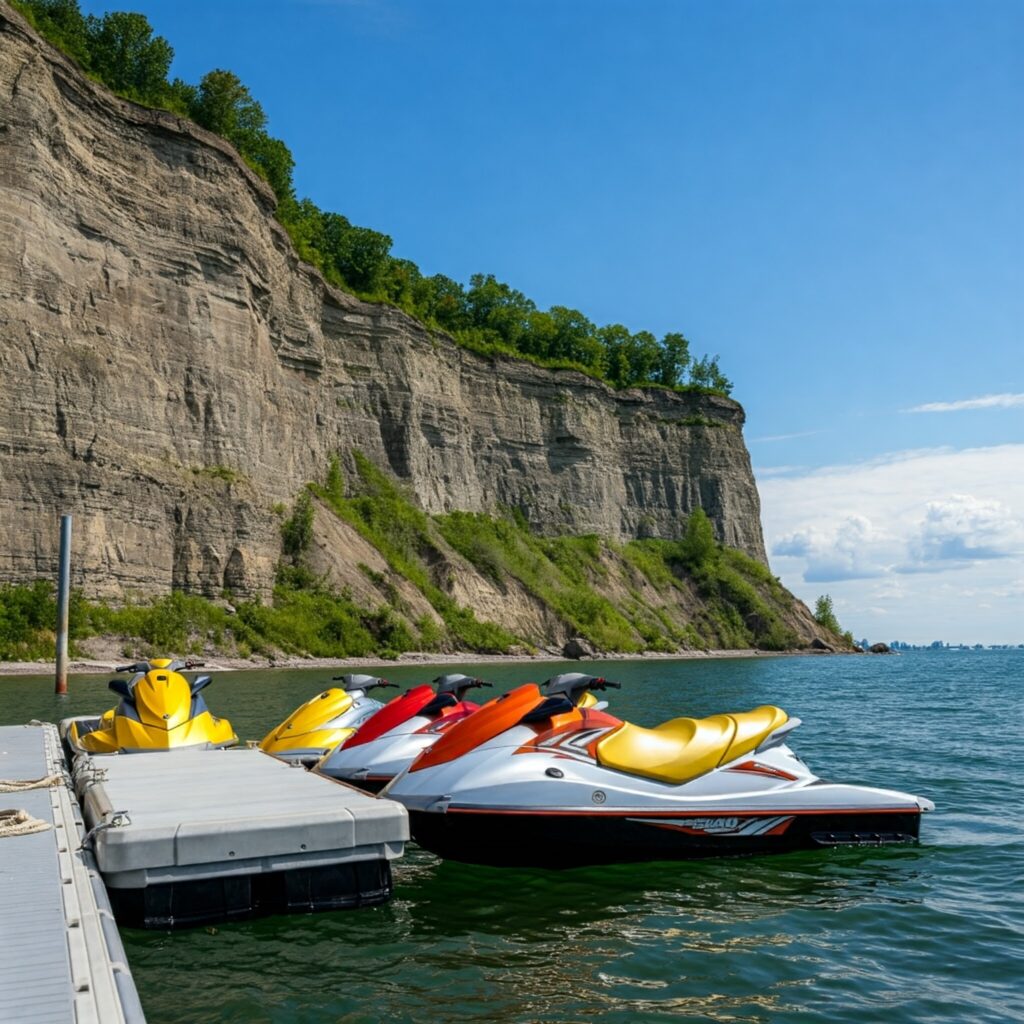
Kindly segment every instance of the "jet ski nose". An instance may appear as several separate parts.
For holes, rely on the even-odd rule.
[[[935,811],[935,805],[933,801],[923,797],[914,797],[922,813],[927,813]]]

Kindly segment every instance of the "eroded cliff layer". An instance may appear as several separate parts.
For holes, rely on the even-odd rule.
[[[731,399],[647,390],[616,392],[584,375],[471,354],[392,308],[368,304],[328,287],[316,271],[301,263],[273,215],[274,196],[226,143],[183,120],[117,99],[87,78],[0,4],[0,370],[0,579],[19,582],[53,571],[58,514],[77,514],[76,582],[92,594],[155,593],[176,586],[205,592],[267,593],[281,552],[277,503],[290,504],[305,482],[322,479],[332,456],[357,450],[408,483],[427,512],[516,508],[540,531],[599,534],[614,539],[679,536],[689,510],[702,505],[723,541],[764,562],[758,498],[742,436],[743,410]]]

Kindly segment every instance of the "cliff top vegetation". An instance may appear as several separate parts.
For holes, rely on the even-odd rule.
[[[558,305],[542,311],[526,295],[488,274],[472,274],[468,286],[443,275],[424,276],[414,262],[391,255],[392,238],[370,228],[354,225],[342,214],[321,210],[310,198],[297,198],[293,181],[294,160],[285,142],[268,134],[265,110],[235,74],[222,68],[209,71],[196,85],[169,76],[174,51],[167,39],[156,35],[144,14],[120,11],[109,12],[100,17],[83,15],[76,0],[10,0],[38,32],[78,63],[87,74],[124,98],[185,117],[230,142],[250,167],[267,181],[277,197],[277,218],[288,232],[301,258],[317,267],[330,283],[369,301],[394,304],[432,329],[443,330],[465,347],[484,354],[505,354],[554,368],[574,368],[618,387],[653,386],[729,395],[733,385],[719,368],[718,356],[691,357],[688,341],[681,332],[667,332],[660,340],[647,330],[633,332],[621,324],[595,325],[581,311]]]

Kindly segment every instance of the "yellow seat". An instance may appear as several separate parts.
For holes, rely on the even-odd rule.
[[[761,706],[751,711],[734,714],[720,714],[701,719],[678,717],[652,729],[625,723],[598,743],[596,753],[599,763],[612,769],[680,785],[754,750],[768,735],[789,720],[786,712],[775,706]]]

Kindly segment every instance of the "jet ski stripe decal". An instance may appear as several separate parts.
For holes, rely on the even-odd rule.
[[[724,769],[731,772],[739,772],[759,774],[791,781],[795,781],[798,777],[781,769],[766,765],[753,761],[747,761],[740,764]]]
[[[494,808],[447,806],[446,814],[515,815],[561,817],[575,816],[636,818],[639,814],[647,818],[656,816],[665,818],[762,817],[768,816],[898,814],[920,814],[920,807],[915,806],[885,807],[782,809],[765,810],[757,809],[716,809],[688,811],[648,811],[640,808],[600,810],[580,809]]]

